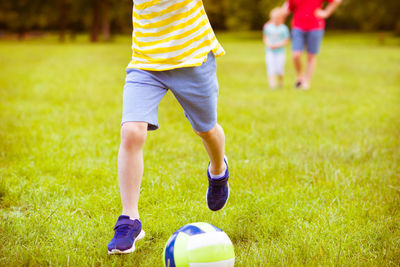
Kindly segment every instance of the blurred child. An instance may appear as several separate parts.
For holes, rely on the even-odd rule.
[[[289,32],[288,27],[284,23],[285,17],[285,12],[280,8],[274,8],[270,13],[270,20],[264,25],[263,30],[263,39],[266,46],[266,60],[267,72],[269,83],[270,88],[273,89],[277,88],[276,76],[278,76],[278,87],[282,87],[283,83],[283,79],[286,56],[285,53],[285,47],[289,41]]]

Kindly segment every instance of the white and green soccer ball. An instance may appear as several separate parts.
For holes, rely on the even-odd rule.
[[[164,249],[163,258],[164,267],[233,267],[235,258],[233,245],[227,234],[220,229],[210,224],[202,222],[198,222],[185,225],[175,232],[168,240]]]

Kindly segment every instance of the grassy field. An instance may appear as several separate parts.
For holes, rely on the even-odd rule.
[[[177,102],[169,92],[162,102],[159,113],[160,129],[149,134],[145,149],[145,171],[142,186],[140,207],[146,238],[138,243],[136,253],[125,256],[107,256],[106,245],[113,236],[112,228],[121,209],[117,179],[117,156],[124,70],[130,58],[130,37],[116,39],[114,43],[91,45],[80,39],[75,43],[59,44],[52,38],[24,42],[0,41],[0,266],[38,265],[87,266],[160,266],[163,246],[172,233],[185,224],[198,221],[209,222],[223,229],[234,242],[237,266],[335,265],[399,266],[400,259],[400,40],[390,37],[384,46],[378,44],[377,35],[329,34],[325,38],[312,89],[306,92],[293,90],[294,76],[293,66],[288,58],[284,89],[269,91],[265,77],[264,52],[258,33],[222,34],[218,35],[228,54],[217,60],[220,86],[219,121],[225,130],[231,175],[231,195],[227,206],[221,212],[211,213],[205,204],[207,156],[198,137],[194,135]]]

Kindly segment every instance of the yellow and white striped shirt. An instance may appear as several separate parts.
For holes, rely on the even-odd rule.
[[[220,56],[225,54],[224,50],[217,40],[205,12],[202,0],[134,0],[133,15],[133,23],[132,46],[133,52],[132,59],[127,68],[134,68],[159,71],[192,66],[199,66],[206,61],[208,52],[212,51],[215,56]]]

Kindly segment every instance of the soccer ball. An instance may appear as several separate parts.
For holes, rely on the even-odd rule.
[[[164,267],[233,267],[235,258],[233,245],[227,234],[218,228],[210,224],[202,222],[198,222],[185,225],[176,231],[168,240],[164,249],[163,258]]]

